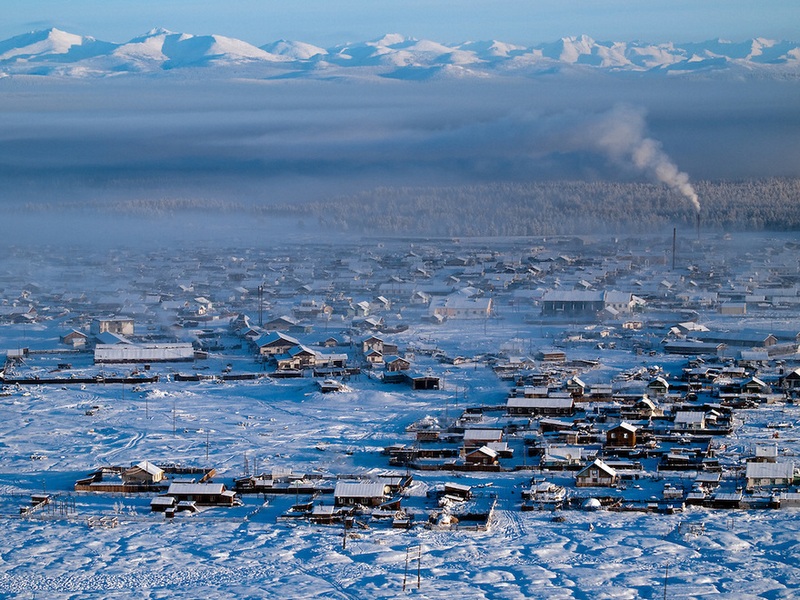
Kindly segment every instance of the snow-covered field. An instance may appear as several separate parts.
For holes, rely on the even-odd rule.
[[[277,518],[298,499],[293,496],[243,495],[243,507],[210,509],[169,519],[150,511],[151,494],[93,494],[73,491],[74,482],[102,465],[129,465],[145,460],[217,469],[215,480],[230,484],[247,473],[286,469],[299,473],[364,475],[392,471],[382,449],[390,444],[414,442],[406,427],[422,417],[450,418],[469,405],[503,403],[510,384],[500,381],[486,364],[472,362],[444,367],[418,354],[419,368],[435,368],[444,378],[443,390],[419,392],[382,384],[364,374],[350,380],[351,392],[321,394],[311,378],[230,382],[175,382],[170,367],[156,366],[163,379],[139,386],[114,384],[15,386],[0,398],[0,517],[4,539],[0,557],[0,597],[31,598],[265,598],[391,598],[407,595],[428,598],[794,598],[800,593],[797,557],[800,546],[799,510],[713,510],[693,506],[675,515],[602,510],[520,511],[521,491],[530,484],[530,472],[480,473],[416,472],[406,500],[421,507],[426,494],[447,481],[490,487],[499,500],[487,531],[439,531],[417,525],[406,531],[368,520],[344,533],[342,525],[316,525]],[[557,330],[577,325],[526,324],[522,315],[503,305],[501,318],[487,322],[452,322],[440,327],[416,322],[392,339],[405,346],[435,346],[450,356],[473,356],[513,345],[521,352],[552,344]],[[726,439],[729,455],[743,455],[773,434],[763,426],[770,421],[800,422],[800,408],[782,403],[737,413],[736,437]],[[655,361],[667,372],[676,372],[686,359],[671,356],[641,357],[628,350],[575,345],[570,356],[603,361],[583,376],[589,381],[605,382],[622,370]],[[56,319],[43,324],[3,325],[0,332],[3,347],[54,348],[66,327]],[[73,373],[93,372],[90,356],[35,354],[25,359],[27,372],[49,373],[59,361],[71,360]],[[236,372],[258,371],[259,366],[245,351],[178,368],[216,374],[231,362]],[[41,492],[55,495],[52,504],[23,518],[18,510]],[[794,430],[780,432],[780,448],[791,456],[800,452]],[[642,481],[644,495],[659,493],[662,483]],[[108,526],[88,525],[103,516]],[[110,366],[105,374],[127,368]],[[749,326],[763,326],[754,316]]]
[[[344,550],[341,527],[279,522],[276,517],[295,499],[244,496],[244,507],[212,510],[170,521],[149,510],[149,496],[108,496],[72,493],[75,511],[58,506],[22,519],[15,514],[34,492],[68,492],[76,479],[100,464],[129,464],[143,459],[215,466],[226,479],[242,475],[246,458],[251,469],[292,468],[301,472],[362,473],[387,468],[381,447],[408,439],[403,427],[426,414],[442,416],[448,391],[414,395],[361,378],[352,393],[320,395],[308,379],[276,383],[157,383],[135,392],[120,385],[24,389],[2,399],[3,411],[0,485],[5,542],[0,564],[0,593],[18,597],[267,597],[396,597],[404,592],[422,597],[521,598],[619,598],[662,597],[665,580],[670,597],[794,597],[796,590],[800,521],[798,511],[714,511],[696,508],[679,515],[563,511],[564,522],[555,522],[551,512],[519,512],[519,490],[530,478],[518,473],[460,478],[458,482],[492,480],[501,500],[488,532],[431,531],[418,526],[407,532],[378,526],[350,531]],[[91,516],[117,516],[117,528],[88,527]],[[444,473],[416,476],[418,489],[451,478]],[[463,370],[476,388],[481,379],[491,389],[490,374]],[[84,412],[99,405],[93,416]]]

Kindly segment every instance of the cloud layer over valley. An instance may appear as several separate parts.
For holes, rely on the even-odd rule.
[[[375,76],[256,78],[229,65],[224,69],[176,69],[168,72],[95,78],[17,75],[0,79],[0,204],[11,213],[32,208],[107,206],[120,202],[172,201],[176,205],[213,207],[217,203],[263,205],[325,200],[393,186],[454,186],[506,182],[519,183],[556,180],[664,182],[695,203],[689,181],[799,176],[800,138],[800,85],[791,77],[692,76],[652,77],[600,69],[567,70],[539,76],[445,77],[414,81]],[[275,46],[258,52],[287,56],[287,46]],[[22,61],[7,45],[0,52],[8,60]],[[293,46],[291,51],[314,57],[313,48]],[[55,47],[49,48],[73,53],[75,44]],[[407,42],[385,38],[385,44],[397,46]]]

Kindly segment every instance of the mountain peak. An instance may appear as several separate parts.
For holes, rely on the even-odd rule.
[[[162,35],[174,35],[175,32],[159,26],[160,27],[155,27],[148,31],[144,36],[139,37],[152,37]]]
[[[587,34],[566,36],[550,43],[525,46],[495,40],[449,44],[391,33],[370,41],[340,44],[326,49],[305,42],[281,40],[258,47],[244,41],[216,34],[202,35],[174,32],[159,26],[123,44],[104,42],[51,27],[0,41],[0,69],[7,74],[57,74],[63,76],[103,76],[128,72],[141,72],[214,66],[221,75],[226,67],[236,65],[236,77],[275,78],[364,76],[421,79],[433,77],[473,77],[534,76],[557,73],[636,72],[649,78],[664,73],[722,77],[729,71],[735,76],[800,77],[800,44],[759,37],[740,42],[718,39],[692,43],[629,41],[596,41]]]

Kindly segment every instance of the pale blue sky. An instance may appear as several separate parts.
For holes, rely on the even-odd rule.
[[[124,42],[155,27],[196,34],[218,33],[260,45],[284,38],[328,46],[341,42],[370,40],[391,32],[448,43],[492,39],[529,45],[585,33],[599,40],[698,41],[720,37],[736,41],[758,36],[800,41],[800,1],[796,0],[563,0],[300,0],[71,0],[3,0],[0,40],[36,29],[54,27],[112,42]]]

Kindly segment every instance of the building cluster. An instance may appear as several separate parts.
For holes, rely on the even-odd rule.
[[[776,441],[735,457],[726,450],[740,411],[791,403],[800,395],[800,271],[796,242],[776,240],[752,254],[735,240],[719,237],[686,242],[680,250],[661,239],[567,238],[540,240],[381,240],[335,245],[321,243],[223,253],[201,250],[179,254],[113,252],[106,258],[67,260],[19,249],[32,266],[26,280],[0,273],[0,323],[58,328],[59,348],[49,338],[7,349],[4,383],[25,383],[22,365],[29,354],[62,352],[57,370],[68,378],[73,362],[149,370],[154,363],[181,363],[195,375],[173,374],[176,380],[199,380],[203,361],[214,358],[226,365],[219,377],[318,377],[321,391],[343,390],[341,380],[363,376],[389,384],[406,384],[413,391],[435,390],[449,398],[446,376],[467,366],[494,374],[509,386],[503,396],[470,398],[469,407],[424,419],[409,427],[406,440],[385,448],[389,464],[405,469],[458,471],[534,471],[526,505],[561,503],[590,494],[607,503],[640,502],[636,492],[645,483],[677,473],[693,473],[691,484],[670,482],[659,494],[671,508],[691,502],[712,506],[789,505],[794,501],[797,466],[779,450],[781,432],[793,422],[770,422]],[[157,468],[145,462],[128,469],[105,467],[79,483],[88,490],[137,486],[160,491],[153,508],[172,513],[193,504],[234,504],[236,491],[273,493],[291,483],[274,476],[238,481],[232,491],[208,481],[157,481]],[[355,504],[394,511],[401,484],[360,480],[334,482],[330,517]],[[58,286],[37,284],[35,265],[54,266],[59,270]],[[236,359],[254,372],[233,373]],[[459,353],[465,340],[481,351]],[[441,495],[452,500],[460,491],[453,487]],[[452,331],[457,341],[438,343]],[[95,290],[90,298],[85,292],[87,279]],[[320,506],[293,512],[307,516]]]

